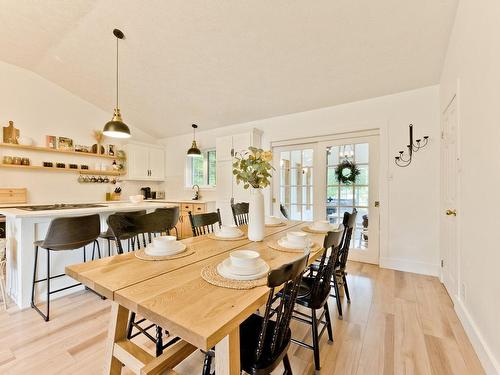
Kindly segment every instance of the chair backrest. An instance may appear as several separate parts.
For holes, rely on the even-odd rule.
[[[159,210],[154,212],[141,215],[132,214],[134,215],[113,214],[109,216],[107,220],[108,225],[115,237],[118,249],[118,253],[123,253],[121,241],[136,237],[138,242],[132,241],[132,250],[135,250],[135,244],[139,249],[141,246],[141,236],[142,238],[142,246],[146,247],[152,240],[152,234],[165,233],[169,233],[168,220],[172,214],[171,211],[163,210]]]
[[[343,269],[346,267],[350,246],[351,241],[354,229],[356,224],[357,210],[354,208],[352,213],[347,213],[349,212],[344,213],[344,222],[343,220],[344,230],[343,237],[341,246],[340,255],[338,266]]]
[[[249,203],[245,202],[240,202],[242,203],[231,204],[231,207],[233,215],[235,225],[239,226],[242,225],[246,225],[248,224],[249,212]]]
[[[177,224],[179,220],[179,206],[172,206],[174,207],[163,208],[159,208],[154,211],[159,211],[164,213],[166,222],[165,221],[166,232],[170,234],[170,230],[174,228]]]
[[[284,216],[288,221],[289,217],[288,213],[284,205],[282,204],[280,204],[280,211],[283,216]]]
[[[263,354],[273,358],[279,353],[282,346],[288,339],[289,327],[300,283],[308,261],[309,253],[290,263],[285,264],[280,267],[269,272],[267,282],[267,284],[270,289],[269,296],[266,304],[266,308],[262,325],[259,335],[258,343],[255,355],[255,360],[257,363]],[[273,310],[273,301],[275,288],[284,284],[278,306]],[[273,330],[268,329],[270,320],[272,315],[276,315],[275,323]],[[271,342],[269,351],[263,352],[265,342]]]
[[[100,234],[100,218],[98,214],[93,215],[70,217],[61,217],[53,219],[50,224],[46,235],[41,247],[57,251],[60,250],[68,250],[77,249],[87,245],[95,241]]]
[[[192,232],[194,237],[214,232],[215,228],[220,228],[222,224],[221,220],[220,211],[218,208],[216,212],[193,215],[191,211],[188,212],[192,229]]]
[[[325,300],[329,297],[331,286],[331,280],[335,266],[339,261],[342,233],[341,231],[334,232],[330,231],[325,235],[323,247],[325,250],[322,255],[318,269],[315,275],[311,289],[310,303],[312,308],[318,308],[322,306]]]
[[[121,211],[115,212],[115,215],[128,216],[138,215],[142,215],[146,214],[147,211],[145,210],[139,210],[135,211]],[[108,228],[106,232],[108,234],[113,235],[113,232],[112,232],[110,227],[108,225]]]

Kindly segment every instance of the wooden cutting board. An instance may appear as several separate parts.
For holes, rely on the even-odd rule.
[[[0,188],[0,204],[21,203],[26,203],[27,201],[27,189],[25,188]]]

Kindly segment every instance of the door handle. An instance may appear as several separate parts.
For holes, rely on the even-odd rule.
[[[447,209],[449,210],[445,210],[447,211],[445,212],[447,216],[457,216],[457,214],[456,210]]]

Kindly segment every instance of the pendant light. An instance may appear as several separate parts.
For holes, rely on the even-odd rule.
[[[190,157],[201,157],[202,155],[201,151],[200,150],[197,145],[195,138],[195,132],[198,127],[196,124],[192,124],[193,132],[193,139],[191,147],[187,152],[187,155]]]
[[[114,114],[112,120],[106,123],[103,130],[103,135],[114,138],[128,138],[131,136],[129,127],[123,122],[120,111],[119,106],[119,80],[118,47],[120,39],[124,39],[124,35],[122,31],[118,29],[114,29],[113,33],[116,38],[116,106],[114,110]]]

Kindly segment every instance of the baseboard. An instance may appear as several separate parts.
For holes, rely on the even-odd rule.
[[[379,264],[381,268],[385,268],[408,272],[433,276],[439,276],[440,272],[440,268],[438,264],[425,263],[393,258],[380,258]]]
[[[471,343],[474,348],[485,371],[487,375],[500,375],[500,365],[482,336],[468,311],[461,301],[457,300],[454,304],[455,310]]]

